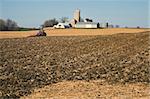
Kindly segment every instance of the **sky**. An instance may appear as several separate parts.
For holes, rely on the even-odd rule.
[[[0,0],[0,19],[11,19],[17,22],[19,26],[26,27],[39,27],[46,20],[54,18],[59,19],[62,17],[67,17],[71,20],[73,18],[73,14],[76,9],[80,9],[81,11],[81,16],[84,20],[84,18],[89,18],[93,19],[94,22],[105,23],[107,22],[114,25],[119,25],[122,27],[128,26],[129,27],[135,27],[139,26],[142,27],[150,27],[149,22],[150,24],[150,20],[149,18],[150,16],[149,12],[150,8],[150,0]]]

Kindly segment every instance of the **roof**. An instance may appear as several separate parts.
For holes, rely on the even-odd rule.
[[[70,24],[68,23],[58,23],[57,25],[61,24],[62,25],[68,26]]]
[[[93,22],[77,22],[76,25],[81,25],[90,24],[94,25],[99,23]]]

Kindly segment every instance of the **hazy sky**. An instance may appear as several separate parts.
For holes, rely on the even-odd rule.
[[[68,17],[70,20],[73,16],[73,13],[75,9],[79,8],[81,11],[81,17],[84,18],[91,18],[96,22],[101,22],[99,23],[108,22],[115,25],[126,26],[130,26],[134,27],[139,26],[144,27],[148,27],[149,17],[149,8],[150,0],[0,0],[0,18],[4,19],[8,19],[9,18],[16,21],[20,26],[29,27],[39,27],[45,20],[53,18],[57,18],[58,19],[64,16],[64,17]]]

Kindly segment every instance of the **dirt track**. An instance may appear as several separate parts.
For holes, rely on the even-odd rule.
[[[72,36],[87,35],[108,35],[120,33],[135,33],[147,31],[150,31],[150,29],[132,29],[118,28],[114,28],[112,29],[45,29],[45,33],[46,32],[48,36]],[[35,35],[38,31],[0,31],[0,39],[3,38],[15,38],[26,37],[31,35]]]

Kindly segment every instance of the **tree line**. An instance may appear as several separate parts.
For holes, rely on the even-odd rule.
[[[46,20],[43,24],[43,27],[53,27],[53,26],[58,24],[60,21],[62,23],[69,22],[69,18],[67,17],[64,17],[60,18],[60,20],[58,20],[55,18]]]
[[[35,30],[38,28],[26,28],[18,26],[17,22],[13,21],[15,20],[8,19],[6,20],[0,19],[0,31],[22,31],[31,30]],[[42,26],[45,27],[53,27],[53,26],[58,24],[58,22],[62,22],[63,23],[68,22],[68,17],[63,17],[58,20],[56,18],[50,19],[49,19],[43,22]]]
[[[5,20],[1,19],[0,20],[0,31],[5,31],[18,30],[19,27],[18,26],[16,22],[10,19]]]

